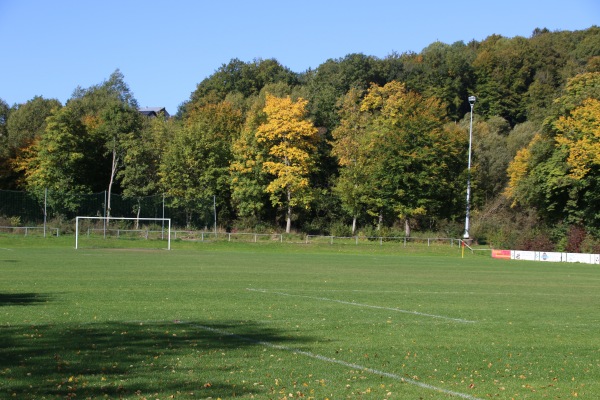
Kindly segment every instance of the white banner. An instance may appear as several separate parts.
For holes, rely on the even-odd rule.
[[[496,252],[510,252],[510,258],[514,260],[539,261],[548,262],[566,262],[573,263],[600,264],[600,254],[576,253],[548,252],[513,250],[496,250]],[[492,257],[498,258],[502,258],[504,257],[499,257],[492,252]]]
[[[559,262],[566,261],[566,257],[564,253],[558,252],[537,252],[537,255],[536,260],[548,262]]]
[[[600,256],[597,254],[572,253],[567,253],[566,256],[566,261],[569,262],[575,262],[591,264],[600,264]]]
[[[511,258],[515,260],[522,260],[535,261],[536,259],[536,252],[532,251],[524,251],[515,250],[511,251]]]

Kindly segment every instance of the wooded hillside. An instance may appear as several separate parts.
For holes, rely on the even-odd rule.
[[[134,198],[162,194],[183,212],[187,226],[202,225],[200,206],[216,199],[219,223],[228,229],[292,230],[341,235],[426,231],[457,237],[464,232],[470,111],[469,96],[474,96],[471,237],[498,245],[524,248],[586,250],[595,248],[600,231],[600,28],[595,26],[582,31],[535,30],[529,38],[492,35],[480,42],[433,43],[419,53],[390,54],[383,59],[359,53],[325,61],[315,69],[296,73],[275,60],[230,61],[198,84],[173,118],[148,118],[137,112],[138,104],[119,69],[104,82],[89,88],[77,88],[64,106],[58,100],[35,97],[26,103],[10,106],[0,99],[0,190],[26,190],[40,197],[49,189],[52,214],[66,216],[77,211],[79,194],[106,191]]]

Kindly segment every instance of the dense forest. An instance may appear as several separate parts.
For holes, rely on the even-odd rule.
[[[340,235],[369,235],[434,233],[448,237],[462,237],[464,230],[467,179],[471,180],[471,238],[498,246],[542,250],[600,251],[600,27],[580,31],[551,31],[537,28],[529,38],[492,35],[480,42],[433,43],[418,53],[394,53],[382,58],[357,53],[326,61],[314,69],[295,73],[274,59],[242,61],[235,58],[201,81],[173,117],[148,118],[139,113],[137,102],[119,69],[102,82],[89,88],[76,88],[66,104],[41,97],[10,106],[0,98],[0,190],[24,190],[42,199],[48,189],[51,215],[64,218],[77,210],[79,194],[106,191],[134,199],[160,194],[184,212],[187,226],[199,225],[200,205],[215,201],[220,225],[225,229],[294,231]],[[469,142],[472,146],[472,167],[467,169]],[[472,109],[468,96],[477,96]],[[472,142],[469,137],[472,116]]]

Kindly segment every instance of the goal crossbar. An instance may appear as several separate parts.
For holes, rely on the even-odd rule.
[[[101,217],[81,216],[77,216],[76,219],[75,242],[75,249],[78,249],[79,245],[78,241],[79,237],[79,220],[102,220],[106,221],[115,220],[120,220],[143,221],[149,221],[166,222],[168,223],[167,246],[167,250],[171,250],[171,218],[145,218],[123,217]]]

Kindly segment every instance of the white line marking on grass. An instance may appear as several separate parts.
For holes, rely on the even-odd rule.
[[[475,323],[476,321],[450,317],[439,315],[424,313],[396,308],[379,306],[372,305],[352,302],[321,297],[317,297],[302,295],[290,294],[288,293],[271,291],[263,289],[257,289],[247,288],[247,290],[256,292],[281,295],[282,296],[299,297],[322,301],[328,301],[342,304],[368,308],[379,309],[390,311],[392,311],[420,316],[447,320],[462,323]]]
[[[567,294],[545,293],[539,293],[507,292],[485,292],[463,291],[465,292],[457,291],[427,291],[387,290],[376,290],[356,289],[340,290],[334,289],[336,290],[327,290],[330,292],[349,293],[347,292],[356,293],[387,293],[407,295],[435,294],[454,295],[496,296],[511,296],[517,294],[527,296],[558,296],[569,297],[580,296],[580,294]],[[322,289],[302,289],[305,291],[322,292]],[[596,280],[600,280],[600,279],[588,279],[589,281]],[[594,286],[588,285],[587,287],[596,287]]]
[[[353,369],[359,370],[373,374],[382,376],[426,389],[449,395],[471,400],[478,400],[474,396],[441,388],[436,386],[424,383],[392,373],[370,368],[317,354],[310,352],[292,348],[287,346],[280,345],[269,342],[257,340],[230,332],[225,331],[207,326],[179,321],[174,323],[190,325],[192,327],[229,337],[264,346],[269,348],[286,351],[323,361],[336,364]]]

